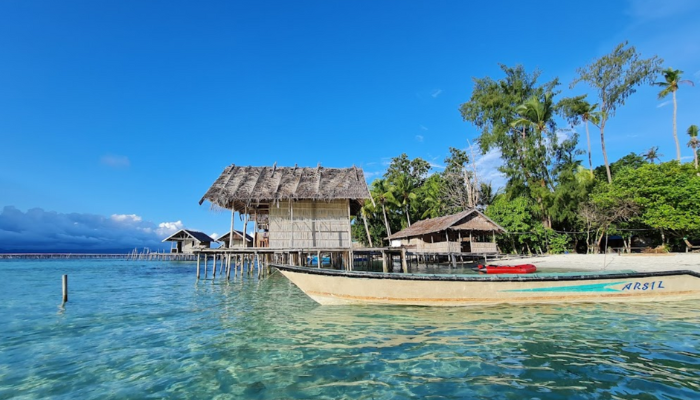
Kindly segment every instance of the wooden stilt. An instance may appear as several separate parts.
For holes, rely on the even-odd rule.
[[[388,273],[387,256],[385,251],[383,249],[382,252],[382,270],[384,273]]]
[[[406,252],[405,248],[402,248],[401,251],[401,258],[402,272],[404,273],[408,273],[408,268],[406,260]]]
[[[62,302],[65,303],[68,301],[68,275],[62,275]]]
[[[209,255],[205,254],[204,259],[204,279],[206,279],[207,278],[208,256]]]
[[[197,253],[197,264],[196,277],[199,281],[200,277],[200,262],[201,254],[199,253]]]

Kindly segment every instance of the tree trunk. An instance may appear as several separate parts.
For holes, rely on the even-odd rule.
[[[369,231],[367,221],[365,216],[363,212],[362,215],[362,217],[365,229],[369,244],[370,247],[373,247],[372,239]]]
[[[610,168],[606,151],[605,147],[604,132],[607,116],[604,115],[604,116],[601,122],[600,132],[601,134],[601,142],[603,155],[606,168],[607,176],[609,184],[610,183],[612,183],[611,171]]]
[[[409,206],[407,203],[405,213],[406,213],[408,225],[410,228],[411,224],[409,213]]]
[[[676,92],[675,90],[672,92],[673,96],[673,103],[674,107],[673,112],[673,134],[676,146],[677,155],[677,159],[680,164],[681,158],[679,141],[677,135],[677,109]]]
[[[589,129],[588,124],[588,120],[586,120],[585,123],[587,137],[588,153],[589,166],[591,173],[593,173],[592,162],[592,158]]]
[[[384,203],[382,203],[383,215],[385,223],[386,231],[387,229],[388,236],[391,236],[392,234],[389,223],[388,222],[386,211]]]
[[[693,146],[692,149],[693,149],[694,159],[694,164],[696,171],[698,168],[698,155],[697,146]]]

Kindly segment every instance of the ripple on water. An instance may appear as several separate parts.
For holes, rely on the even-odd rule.
[[[192,264],[149,262],[81,261],[0,262],[0,272],[14,279],[4,281],[0,296],[0,398],[48,398],[65,399],[169,397],[182,398],[353,398],[529,398],[552,399],[603,398],[634,399],[643,398],[694,399],[700,392],[700,302],[667,303],[640,308],[628,305],[598,305],[447,308],[358,306],[319,307],[278,274],[260,281],[247,275],[228,282],[205,280],[195,284]],[[62,310],[57,303],[60,298],[60,274],[70,274],[71,299]]]

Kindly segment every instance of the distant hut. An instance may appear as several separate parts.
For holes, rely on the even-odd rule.
[[[244,167],[233,165],[227,167],[200,200],[201,205],[206,199],[215,206],[237,212],[245,216],[244,231],[248,222],[255,224],[256,245],[263,243],[268,247],[278,249],[351,249],[351,217],[356,215],[364,203],[370,196],[362,169],[354,167],[348,168],[331,168],[279,167],[275,165],[268,167]],[[265,241],[256,239],[266,235]]]
[[[495,240],[495,234],[507,232],[503,228],[476,209],[471,209],[456,214],[419,221],[407,228],[395,233],[387,238],[390,242],[399,241],[401,246],[411,248],[417,252],[434,252],[455,253],[459,252],[470,253],[494,253],[498,252]]]
[[[178,254],[193,254],[195,250],[200,250],[206,248],[210,248],[211,244],[215,240],[206,234],[202,232],[191,230],[182,229],[162,241],[165,242],[173,242],[171,253]]]
[[[242,232],[234,229],[233,243],[231,240],[231,234],[232,233],[228,232],[217,239],[217,242],[220,242],[222,248],[233,248],[254,247],[254,238],[248,234],[245,234],[245,239]]]

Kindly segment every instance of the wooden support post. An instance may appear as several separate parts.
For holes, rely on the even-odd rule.
[[[228,253],[227,258],[226,275],[226,279],[229,280],[230,280],[231,264],[231,255],[229,254]]]
[[[213,275],[213,278],[216,278],[217,268],[217,254],[213,254],[213,267],[212,271]]]
[[[62,275],[62,302],[65,303],[68,301],[68,275]]]
[[[200,263],[201,253],[197,253],[197,264],[196,277],[199,281],[200,277]]]
[[[455,268],[456,268],[456,255],[453,253],[450,254],[450,255],[452,263],[452,267]]]
[[[406,258],[406,250],[407,249],[403,248],[401,250],[401,258],[402,272],[404,273],[408,273],[408,268]]]
[[[320,251],[317,251],[317,268],[321,268],[321,255]]]
[[[208,256],[209,255],[205,254],[204,261],[204,279],[206,279],[207,278]]]

